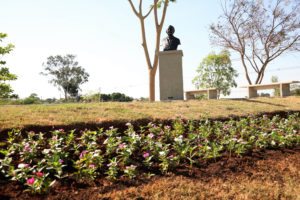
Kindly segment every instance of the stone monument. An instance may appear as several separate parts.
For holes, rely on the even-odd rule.
[[[183,53],[181,50],[177,50],[177,46],[181,44],[179,39],[173,36],[175,29],[174,27],[170,25],[167,30],[168,37],[164,38],[162,41],[163,51],[159,51],[159,73],[160,95],[160,101],[171,100],[184,100],[183,87],[183,82],[182,63],[182,59]]]

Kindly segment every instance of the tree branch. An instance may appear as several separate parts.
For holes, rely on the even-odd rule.
[[[167,7],[168,7],[169,0],[165,0],[165,2],[162,16],[161,21],[159,25],[160,26],[163,24],[166,16]],[[161,26],[160,28],[162,28]]]
[[[131,0],[128,0],[133,11],[136,16],[139,17],[139,14],[135,8]]]
[[[143,17],[144,19],[147,18],[153,9],[154,6],[151,6],[151,7],[147,14]]]

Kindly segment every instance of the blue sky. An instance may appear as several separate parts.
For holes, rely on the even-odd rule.
[[[78,63],[90,74],[89,82],[81,86],[83,94],[98,92],[100,87],[102,93],[121,92],[136,98],[148,96],[148,75],[145,58],[141,44],[141,35],[139,21],[132,11],[127,0],[17,0],[1,0],[0,17],[1,32],[7,33],[8,37],[5,41],[16,45],[14,51],[4,57],[11,72],[18,75],[18,80],[10,83],[19,97],[25,97],[35,92],[42,98],[54,97],[58,98],[64,96],[57,88],[48,83],[49,78],[38,74],[43,70],[42,65],[50,55],[76,54]],[[218,20],[218,16],[222,13],[219,0],[178,0],[177,3],[173,3],[169,6],[163,30],[162,37],[166,36],[165,31],[166,27],[171,24],[176,28],[175,36],[180,38],[182,45],[178,48],[184,51],[183,64],[184,90],[194,89],[191,81],[196,74],[196,70],[201,60],[213,50],[218,53],[219,49],[210,45],[209,36],[209,25]],[[299,52],[283,56],[269,65],[263,82],[269,83],[272,75],[278,76],[280,81],[300,80],[300,61]],[[154,51],[155,36],[153,20],[153,14],[147,18],[146,26],[149,49],[152,59]],[[243,69],[237,55],[232,53],[233,67],[239,72],[239,76],[236,80],[239,85],[247,85]],[[244,97],[246,93],[245,89],[235,89],[231,95]],[[156,74],[156,100],[159,96],[158,79],[160,74]],[[145,4],[144,9],[149,7],[150,0],[144,0]],[[256,76],[252,72],[250,76]]]

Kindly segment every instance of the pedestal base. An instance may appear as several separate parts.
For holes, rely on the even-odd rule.
[[[182,59],[183,53],[181,50],[175,51],[169,51],[159,52],[159,73],[160,95],[160,99],[161,101],[168,100],[182,100],[184,99],[183,88],[183,82],[182,63]]]

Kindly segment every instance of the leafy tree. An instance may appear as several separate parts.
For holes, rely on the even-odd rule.
[[[300,85],[298,84],[294,84],[292,85],[291,86],[291,95],[298,96],[300,96]]]
[[[167,9],[169,2],[174,2],[177,0],[153,0],[153,4],[150,8],[146,14],[143,14],[143,0],[139,0],[139,5],[137,10],[132,2],[132,0],[128,0],[131,7],[134,13],[138,18],[140,22],[141,27],[142,39],[142,44],[144,51],[148,69],[149,77],[149,93],[150,101],[155,101],[155,77],[158,65],[158,55],[160,44],[160,40],[162,28],[165,20]],[[153,10],[154,14],[155,23],[156,31],[156,39],[154,57],[153,63],[151,63],[151,61],[147,44],[146,34],[145,27],[145,19],[150,15]],[[158,10],[162,5],[163,4],[164,4],[161,18],[159,21],[158,14]]]
[[[72,55],[68,54],[70,55],[62,56],[58,55],[54,57],[55,56],[51,56],[47,58],[47,62],[43,64],[44,70],[45,71],[40,73],[45,76],[49,75],[53,77],[52,78],[49,82],[55,85],[53,86],[57,86],[64,91],[65,96],[65,100],[67,100],[69,94],[72,98],[78,96],[78,93],[80,89],[80,85],[88,81],[89,74],[80,66],[78,66],[78,62],[74,60],[76,56]]]
[[[40,99],[36,93],[32,93],[29,97],[26,98],[21,101],[21,104],[36,104],[40,103]]]
[[[224,95],[229,95],[230,93],[230,87],[236,87],[237,85],[234,79],[234,78],[238,76],[237,72],[233,69],[231,65],[230,54],[228,50],[223,50],[220,54],[210,53],[208,56],[204,58],[200,64],[200,65],[196,71],[199,73],[193,80],[192,82],[195,86],[197,89],[204,88],[218,88],[220,92]],[[218,94],[218,98],[219,96],[221,94]]]
[[[111,95],[111,99],[112,101],[123,102],[128,102],[133,100],[133,98],[129,97],[124,94],[120,93],[112,93]]]
[[[4,55],[9,53],[13,50],[14,46],[15,45],[9,44],[7,46],[3,47],[0,46],[0,98],[16,98],[19,96],[15,94],[13,94],[13,91],[10,85],[11,84],[6,83],[6,81],[16,80],[17,78],[17,76],[13,74],[10,73],[8,68],[7,67],[3,67],[1,66],[6,64],[6,61],[1,60],[1,59]],[[7,35],[8,34],[4,33],[0,33],[0,42],[2,42],[5,37],[6,39]]]
[[[249,84],[252,85],[249,75],[248,68],[252,68],[257,74],[254,84],[261,84],[263,79],[265,70],[269,63],[283,54],[288,52],[300,50],[300,9],[300,1],[276,0],[272,1],[260,0],[223,0],[222,9],[223,7],[223,13],[220,17],[220,21],[216,24],[210,25],[211,34],[210,36],[212,44],[233,50],[239,54],[245,71],[246,78]]]

